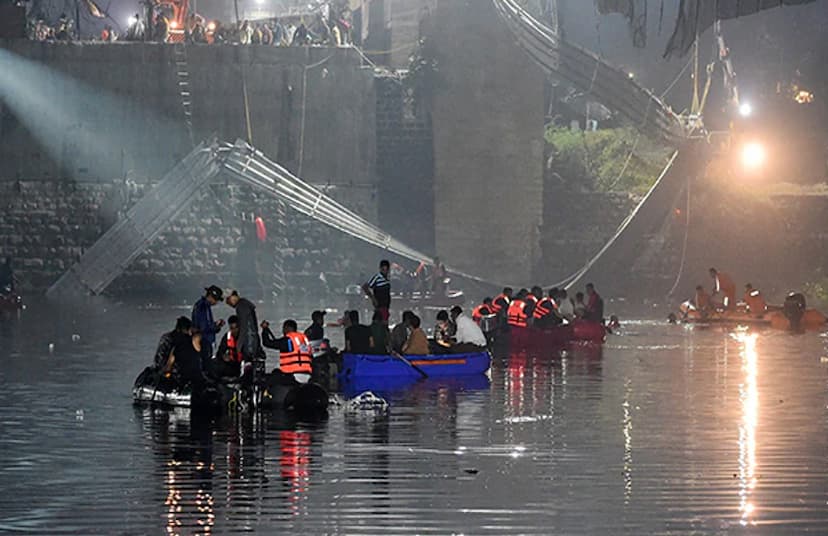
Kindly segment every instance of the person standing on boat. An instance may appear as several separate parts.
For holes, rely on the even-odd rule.
[[[297,381],[304,384],[310,379],[312,372],[312,351],[310,343],[306,335],[298,331],[297,323],[292,318],[284,321],[282,328],[283,337],[275,338],[266,320],[261,323],[262,333],[263,346],[280,351],[278,369],[285,374],[292,374]]]
[[[327,312],[320,310],[312,311],[311,319],[313,323],[303,332],[310,341],[321,341],[325,338],[324,329],[324,317]]]
[[[456,342],[451,349],[453,353],[467,353],[478,352],[486,348],[487,343],[486,336],[475,321],[464,314],[462,308],[458,306],[453,306],[450,312],[452,319],[456,326],[455,340]]]
[[[363,290],[369,297],[374,305],[375,311],[381,314],[385,323],[389,320],[391,296],[391,287],[389,275],[390,269],[390,262],[384,259],[380,261],[379,270],[370,280],[363,285]]]
[[[730,276],[724,272],[720,272],[715,268],[710,268],[709,271],[711,277],[714,281],[713,291],[711,297],[720,296],[722,307],[726,310],[732,309],[735,304],[736,290],[735,284]]]
[[[587,301],[586,306],[585,319],[590,321],[599,323],[603,322],[604,308],[604,302],[600,295],[596,291],[593,283],[588,283],[586,286]]]
[[[262,355],[260,338],[258,332],[258,324],[255,305],[247,299],[240,297],[237,291],[233,290],[226,299],[226,303],[235,309],[238,320],[239,329],[238,348],[244,360],[252,363]]]
[[[200,345],[202,350],[201,363],[202,370],[206,372],[211,369],[210,364],[212,358],[216,335],[221,329],[224,324],[224,320],[214,321],[212,311],[212,307],[223,300],[223,293],[222,289],[214,285],[205,288],[205,294],[193,305],[191,317],[193,326],[201,332],[201,343]]]

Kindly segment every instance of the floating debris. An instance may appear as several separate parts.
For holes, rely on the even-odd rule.
[[[344,407],[347,413],[371,413],[376,414],[388,412],[388,404],[386,400],[370,391],[366,391],[347,401]]]

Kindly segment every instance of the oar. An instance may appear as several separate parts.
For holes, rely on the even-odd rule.
[[[428,376],[422,369],[415,365],[409,360],[397,352],[393,352],[390,354],[404,363],[415,371],[423,378],[428,378]]]

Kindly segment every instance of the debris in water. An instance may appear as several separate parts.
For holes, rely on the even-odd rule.
[[[370,391],[366,391],[347,401],[345,408],[346,412],[357,413],[367,412],[372,413],[385,413],[388,409],[388,404],[386,400],[376,395]]]
[[[78,342],[80,339],[80,335],[78,334],[72,334],[71,339],[74,342]]]
[[[466,468],[468,469],[464,469],[464,472],[468,474],[478,474],[479,472],[479,470],[475,468]]]
[[[50,353],[54,351],[55,346],[54,343],[50,343],[48,347]]]
[[[81,409],[77,409],[75,415],[77,421],[83,421],[84,419],[84,411]]]
[[[824,356],[820,358],[820,362],[823,363],[828,363],[828,356]]]

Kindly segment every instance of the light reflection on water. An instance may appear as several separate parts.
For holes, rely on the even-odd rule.
[[[191,419],[187,412],[164,412],[132,408],[129,396],[131,381],[150,356],[158,335],[175,315],[121,308],[104,317],[71,314],[49,323],[26,319],[15,330],[0,326],[3,360],[0,370],[0,532],[15,530],[44,534],[222,534],[233,532],[332,534],[590,534],[825,533],[828,526],[828,420],[824,336],[694,329],[641,322],[608,341],[606,348],[576,347],[564,353],[498,350],[490,381],[434,382],[399,387],[386,394],[392,405],[388,418],[347,415],[335,410],[321,422],[298,422],[279,414],[260,420],[226,418],[213,423]]]

